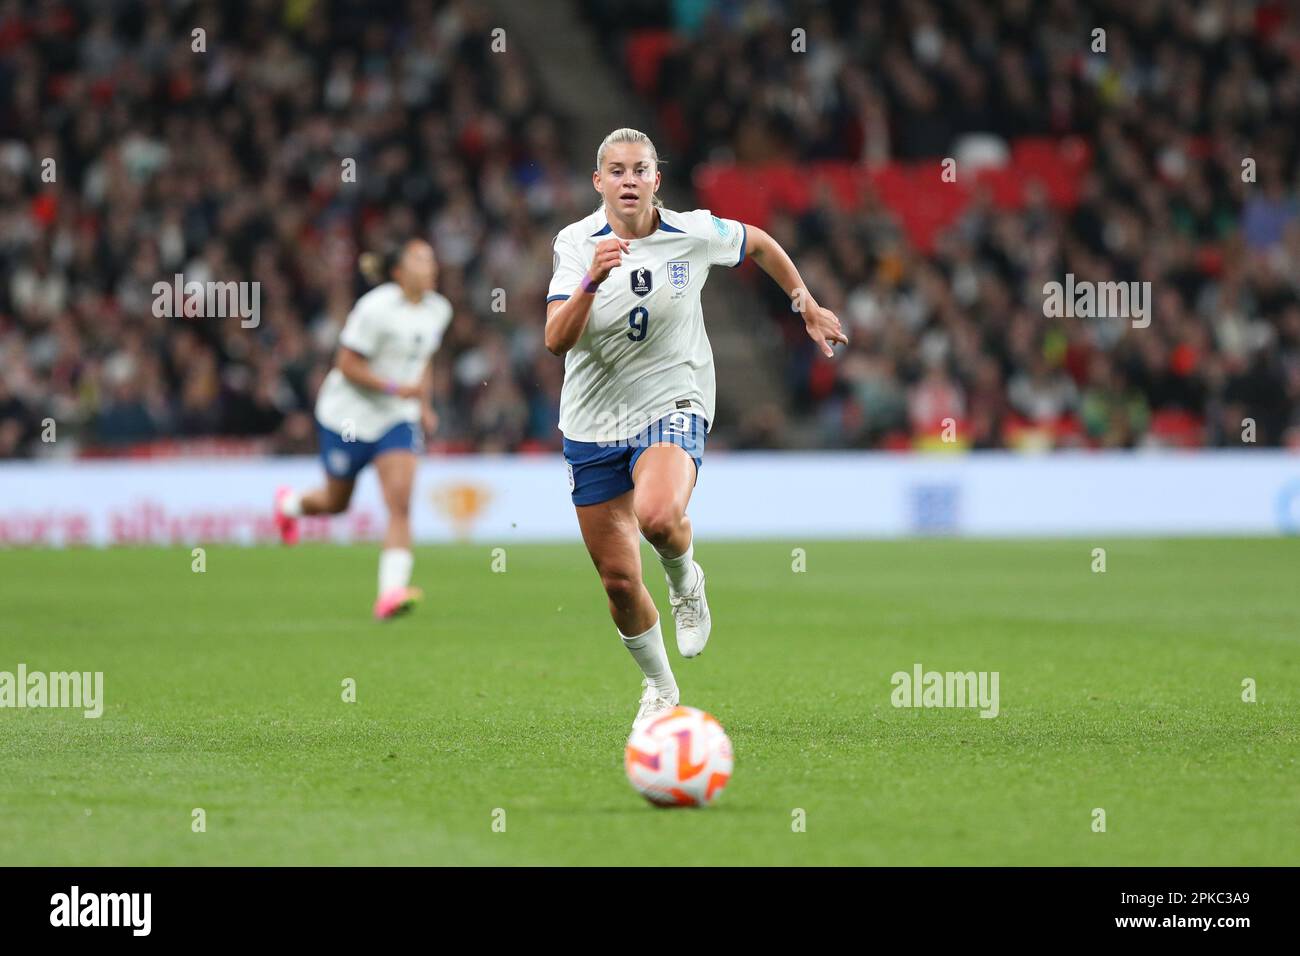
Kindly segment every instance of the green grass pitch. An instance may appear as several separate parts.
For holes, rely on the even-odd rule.
[[[209,548],[205,573],[192,573],[190,549],[0,551],[0,670],[103,670],[106,710],[98,721],[67,710],[0,709],[0,864],[234,864],[1300,864],[1300,540],[778,542],[717,543],[702,539],[696,553],[707,571],[714,632],[705,655],[682,662],[665,628],[684,701],[718,715],[736,746],[736,774],[717,804],[704,810],[654,810],[627,786],[620,759],[639,690],[639,672],[617,640],[595,575],[580,545],[506,545],[506,573],[493,573],[490,546],[419,548],[415,573],[428,598],[412,617],[382,625],[369,620],[377,552],[373,547]],[[1001,715],[983,720],[975,710],[893,708],[890,676],[919,662],[934,671],[999,671]],[[666,610],[663,576],[650,568],[651,591]],[[1092,573],[1092,548],[1106,547],[1106,573]],[[792,573],[792,550],[806,548],[807,572]],[[192,809],[206,811],[206,833],[191,832]],[[1256,681],[1258,702],[1242,702],[1243,678]],[[356,680],[356,703],[342,701],[343,679]],[[1105,809],[1106,833],[1093,832],[1093,808]],[[806,833],[792,830],[795,808],[806,812]],[[505,810],[505,832],[492,829],[496,809]]]

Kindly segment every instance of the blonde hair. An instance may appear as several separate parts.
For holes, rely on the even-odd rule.
[[[396,242],[390,242],[380,250],[363,252],[358,259],[358,268],[368,285],[375,286],[390,281],[394,281],[392,273],[398,267],[408,248],[412,243],[424,241],[416,236],[412,236]]]
[[[380,253],[367,251],[361,254],[358,260],[358,268],[366,282],[374,287],[388,280],[385,270],[385,262],[387,256]]]
[[[654,143],[648,135],[638,130],[624,127],[614,130],[607,135],[598,148],[596,156],[596,171],[600,170],[606,150],[611,144],[628,144],[647,146],[657,170],[660,162]],[[656,192],[652,197],[652,205],[662,208],[663,204]]]

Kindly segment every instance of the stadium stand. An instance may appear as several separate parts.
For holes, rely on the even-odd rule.
[[[784,340],[784,395],[732,437],[738,447],[782,447],[790,438],[780,416],[810,424],[823,448],[1239,446],[1243,419],[1256,421],[1258,444],[1300,446],[1300,160],[1300,16],[1283,2],[829,2],[586,2],[580,4],[630,93],[653,104],[667,173],[714,211],[765,225],[792,253],[821,301],[847,320],[853,344],[831,363],[814,353],[779,291],[744,267]],[[541,307],[556,229],[591,210],[586,144],[569,144],[565,118],[540,99],[525,42],[488,55],[489,20],[478,6],[458,0],[418,3],[114,5],[54,1],[0,6],[0,458],[56,452],[39,440],[45,420],[58,421],[58,454],[294,453],[311,451],[310,409],[344,315],[361,288],[356,254],[403,233],[433,239],[456,316],[437,365],[438,448],[448,451],[553,449],[561,365],[541,347]],[[153,284],[182,272],[187,280],[259,281],[262,313],[256,330],[227,319],[165,319],[154,314]],[[1150,281],[1153,322],[1045,317],[1043,286],[1068,274],[1095,281]],[[206,52],[194,54],[191,24],[206,23]],[[803,29],[806,54],[791,51],[793,28]],[[339,174],[346,159],[356,160],[355,184]],[[959,441],[939,441],[950,418]],[[510,306],[493,311],[496,288]]]
[[[821,301],[847,319],[856,334],[848,354],[826,363],[792,327],[783,297],[758,284],[789,343],[787,381],[798,408],[821,420],[820,444],[902,448],[934,445],[945,418],[955,419],[961,447],[1098,447],[1240,445],[1244,418],[1256,421],[1258,443],[1300,445],[1300,233],[1296,117],[1300,115],[1300,25],[1294,7],[1274,2],[905,2],[609,4],[591,1],[583,7],[601,33],[621,38],[609,47],[635,89],[655,102],[673,169],[691,169],[701,204],[766,225],[789,247]],[[1071,273],[1097,281],[1150,281],[1154,299],[1152,326],[1044,316],[1044,285]],[[955,182],[940,175],[948,158],[955,160]]]

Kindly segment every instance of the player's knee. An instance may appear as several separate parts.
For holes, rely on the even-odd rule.
[[[409,519],[410,507],[409,495],[405,496],[398,496],[389,501],[388,506],[390,517],[397,519],[404,520]]]
[[[670,505],[652,505],[638,511],[638,520],[642,533],[651,544],[661,544],[670,540],[681,524],[682,514]]]
[[[600,576],[605,591],[610,600],[621,605],[630,602],[635,595],[642,583],[638,576],[634,575],[628,570],[620,568],[602,569]]]
[[[336,492],[328,495],[326,501],[326,509],[329,514],[334,515],[342,514],[349,508],[351,493]]]

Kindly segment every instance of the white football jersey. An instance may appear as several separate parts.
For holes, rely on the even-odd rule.
[[[601,442],[628,439],[672,411],[692,411],[713,424],[715,397],[714,361],[705,331],[700,296],[711,265],[737,266],[744,260],[747,237],[743,223],[714,217],[707,209],[682,212],[659,209],[659,228],[648,237],[630,240],[630,249],[597,290],[583,335],[565,357],[565,374],[561,396],[559,427],[564,436],[574,441]],[[546,302],[569,298],[586,274],[598,243],[614,236],[603,207],[559,232],[554,242],[554,272]]]
[[[452,318],[452,307],[446,298],[434,292],[427,293],[419,304],[408,301],[397,282],[384,282],[357,300],[340,334],[339,344],[365,356],[374,374],[401,385],[417,385]],[[328,373],[321,387],[315,409],[316,418],[327,429],[342,434],[351,424],[350,432],[358,441],[376,441],[398,423],[420,421],[420,400],[403,398],[355,386],[336,366]]]

